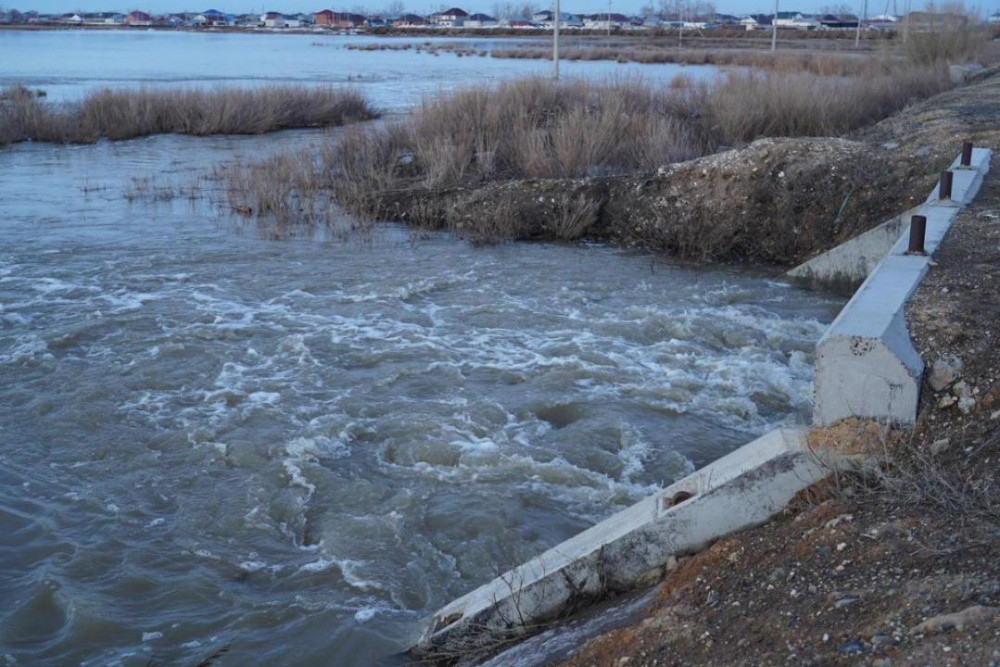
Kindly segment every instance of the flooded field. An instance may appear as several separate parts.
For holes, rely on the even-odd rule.
[[[12,664],[195,664],[225,649],[217,663],[368,665],[406,647],[426,613],[775,425],[805,422],[811,406],[812,347],[841,301],[789,287],[765,271],[690,266],[638,252],[593,245],[517,244],[475,248],[455,237],[380,224],[366,239],[342,237],[312,226],[284,233],[221,215],[208,196],[157,201],[123,196],[138,177],[181,183],[221,162],[309,143],[321,133],[305,131],[241,138],[167,136],[95,146],[20,145],[0,152],[0,659]],[[546,63],[360,52],[311,47],[312,37],[82,33],[0,34],[1,82],[39,86],[68,101],[95,85],[279,81],[287,75],[315,82],[356,80],[377,103],[402,109],[436,87],[547,70]],[[577,63],[580,76],[600,76],[627,69],[611,63]],[[180,75],[215,52],[218,68]]]

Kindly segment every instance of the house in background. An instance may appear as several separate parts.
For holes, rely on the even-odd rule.
[[[227,25],[227,18],[224,13],[215,9],[209,9],[197,15],[193,19],[193,24],[197,26],[212,27]]]
[[[153,20],[150,14],[141,11],[135,10],[126,15],[125,21],[126,25],[135,26],[153,26]]]
[[[560,12],[560,28],[582,28],[584,24],[583,20],[580,16],[566,12]],[[551,29],[554,27],[554,15],[552,11],[544,10],[546,11],[537,12],[532,15],[532,22],[544,28]]]
[[[392,27],[423,27],[427,25],[427,21],[424,17],[414,14],[405,13],[388,21]]]
[[[355,29],[363,27],[366,25],[367,18],[363,15],[355,13],[345,12],[333,12],[333,27],[343,29]]]
[[[314,24],[318,26],[333,26],[334,20],[334,11],[327,9],[313,13]]]
[[[991,25],[995,26],[1000,25],[1000,11],[988,16],[987,22]]]
[[[792,11],[790,12],[778,12],[774,20],[774,25],[781,29],[813,30],[818,28],[820,24],[816,19],[812,17],[798,12]]]
[[[721,13],[717,13],[712,16],[711,22],[720,28],[725,29],[733,29],[739,27],[740,20],[737,16]]]
[[[851,15],[832,15],[828,14],[818,18],[821,29],[834,30],[857,29],[859,24],[858,17]]]
[[[485,14],[477,13],[469,16],[464,22],[464,26],[468,28],[489,28],[498,26],[499,22],[495,18]]]
[[[261,24],[266,28],[286,28],[286,20],[284,15],[279,12],[270,11],[261,15],[260,20]]]
[[[426,18],[431,25],[438,27],[462,27],[469,14],[460,8],[454,7],[444,11],[432,14]]]
[[[739,25],[744,27],[747,30],[756,30],[770,28],[773,23],[773,15],[765,14],[754,14],[743,17],[739,22]]]
[[[624,26],[629,25],[630,21],[628,17],[622,14],[616,13],[599,13],[582,17],[584,28],[595,30],[619,29]]]

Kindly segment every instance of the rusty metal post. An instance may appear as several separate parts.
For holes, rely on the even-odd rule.
[[[962,167],[970,167],[971,165],[973,146],[972,142],[964,142],[962,148],[961,157],[961,161],[960,163]]]
[[[913,215],[911,219],[909,238],[909,246],[906,254],[925,255],[925,239],[927,218],[922,215]]]
[[[950,200],[952,196],[953,174],[951,171],[946,171],[941,173],[940,178],[938,200]]]

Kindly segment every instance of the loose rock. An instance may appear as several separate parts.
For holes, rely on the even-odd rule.
[[[963,631],[968,627],[992,619],[1000,609],[979,605],[975,605],[954,613],[938,615],[926,620],[913,628],[910,634],[922,634],[926,635],[939,633],[952,628],[958,631]]]
[[[964,368],[963,362],[958,358],[952,355],[947,357],[941,357],[934,361],[929,379],[930,386],[936,391],[942,391],[954,383],[959,379]]]

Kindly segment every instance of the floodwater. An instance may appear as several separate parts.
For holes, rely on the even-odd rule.
[[[217,654],[216,664],[369,665],[408,646],[425,616],[444,603],[777,425],[804,422],[810,410],[813,345],[841,301],[791,288],[759,270],[691,266],[643,253],[595,245],[515,244],[477,248],[447,234],[426,234],[382,224],[371,239],[344,238],[317,227],[287,234],[230,220],[204,201],[124,199],[133,178],[182,179],[222,161],[309,143],[316,132],[286,132],[262,137],[161,137],[92,146],[21,145],[0,153],[0,660],[12,664],[195,664]],[[54,90],[67,99],[94,85],[324,78],[329,58],[384,78],[360,85],[377,100],[395,100],[450,83],[454,66],[468,82],[535,72],[542,63],[311,48],[313,38],[134,33],[0,33],[0,84],[15,81]],[[604,76],[608,68],[580,62],[579,75]],[[171,77],[199,61],[189,80]]]

